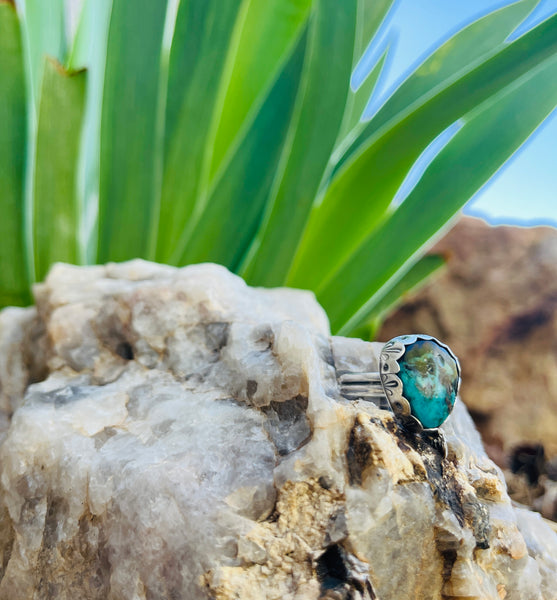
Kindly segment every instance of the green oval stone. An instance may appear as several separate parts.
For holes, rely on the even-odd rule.
[[[400,367],[399,376],[403,384],[403,395],[410,403],[412,415],[418,419],[426,429],[439,427],[446,419],[452,410],[455,402],[458,389],[459,374],[456,362],[449,352],[433,340],[419,340],[406,346],[405,354],[397,361]]]

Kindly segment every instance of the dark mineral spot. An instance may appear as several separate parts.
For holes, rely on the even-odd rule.
[[[129,307],[125,306],[116,299],[112,298],[106,300],[100,311],[92,321],[91,326],[99,342],[112,353],[126,360],[133,360],[133,355],[132,346],[129,341],[130,335],[129,327],[130,315]]]
[[[335,368],[335,363],[333,351],[331,346],[329,342],[325,343],[320,343],[318,348],[320,357],[325,363]]]
[[[376,600],[376,596],[369,580],[366,566],[351,555],[341,546],[337,544],[330,546],[316,561],[316,573],[321,586],[321,600],[327,599],[336,600]],[[360,563],[356,568],[355,563]]]
[[[55,547],[58,541],[58,523],[63,520],[69,509],[67,500],[61,497],[48,497],[48,505],[45,519],[42,543],[41,547],[43,551],[51,549]]]
[[[253,380],[248,380],[246,384],[246,390],[248,399],[252,399],[255,394],[256,393],[258,388],[258,384],[257,381]]]
[[[111,438],[117,435],[117,430],[113,427],[105,427],[105,428],[93,436],[95,443],[95,449],[99,449]]]
[[[372,418],[371,417],[370,422],[374,423],[379,426],[382,427],[386,428],[387,431],[394,434],[398,432],[400,428],[394,419],[387,420],[385,424],[380,420],[378,419]]]
[[[2,553],[2,562],[0,574],[0,581],[1,581],[5,573],[12,554],[13,547],[15,539],[15,534],[13,528],[10,523],[8,535],[4,531],[4,538],[1,543]]]
[[[447,549],[441,552],[443,560],[443,571],[442,573],[443,581],[447,581],[451,578],[453,567],[457,559],[457,549]]]
[[[348,536],[348,530],[346,516],[344,509],[341,509],[332,515],[327,526],[326,535],[326,543],[328,544],[340,542]]]
[[[47,358],[51,351],[50,338],[46,333],[46,329],[44,323],[37,318],[25,333],[25,338],[22,345],[24,362],[28,372],[28,378],[27,385],[37,383],[45,380],[49,374],[49,370],[47,362]]]
[[[491,524],[489,516],[489,512],[486,506],[472,497],[468,497],[463,503],[463,507],[465,518],[471,526],[476,540],[476,548],[481,549],[487,549],[490,547],[489,542],[489,538],[491,530]]]
[[[400,450],[404,452],[408,452],[412,449],[410,445],[401,439],[398,438],[397,441],[397,445]]]
[[[348,582],[349,576],[349,571],[345,563],[344,554],[344,550],[338,545],[333,545],[328,548],[317,560],[316,570],[317,576],[321,584],[322,591],[339,587]]]
[[[420,448],[427,476],[427,480],[432,490],[437,501],[448,507],[455,516],[462,527],[465,522],[465,515],[463,506],[462,491],[461,487],[452,474],[452,469],[450,465],[442,459],[439,453],[425,450],[430,447],[426,444],[423,444],[424,447]]]
[[[256,349],[261,352],[266,352],[272,349],[275,339],[273,330],[270,326],[266,325],[255,329],[253,333],[253,342]]]
[[[330,477],[326,476],[320,476],[318,480],[319,485],[323,488],[323,489],[328,490],[332,487],[333,483],[332,479]]]
[[[87,391],[86,386],[66,386],[36,395],[38,399],[41,403],[50,404],[54,404],[55,408],[60,408],[66,405],[84,398],[87,396]]]
[[[126,360],[134,360],[134,352],[132,347],[130,343],[126,341],[121,341],[116,345],[115,349],[115,353],[122,358]]]
[[[299,448],[308,441],[311,435],[311,428],[306,413],[308,402],[307,397],[299,395],[292,399],[281,402],[271,402],[269,406],[262,407],[262,411],[267,417],[265,427],[270,438],[274,444],[279,455],[283,456],[288,454]]]
[[[371,455],[372,449],[369,443],[362,434],[360,425],[357,422],[351,431],[346,455],[350,480],[350,485],[361,485],[362,481],[362,475],[364,470],[368,464]]]
[[[445,444],[443,436],[439,431],[430,431],[424,430],[421,434],[422,439],[442,458],[445,454]]]
[[[229,333],[229,323],[225,322],[212,322],[205,325],[205,343],[212,353],[217,354],[227,345]]]

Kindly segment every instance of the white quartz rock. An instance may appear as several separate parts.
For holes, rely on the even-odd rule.
[[[444,427],[449,449],[447,460],[423,437],[405,432],[384,407],[341,397],[336,376],[344,370],[376,370],[379,345],[330,336],[326,316],[308,291],[255,289],[217,265],[197,265],[179,269],[134,260],[124,264],[90,267],[55,266],[45,282],[36,288],[37,309],[8,309],[0,313],[0,411],[4,416],[0,452],[0,599],[230,599],[255,600],[475,598],[518,600],[557,599],[557,535],[536,515],[511,507],[499,469],[487,458],[465,407],[459,401]]]

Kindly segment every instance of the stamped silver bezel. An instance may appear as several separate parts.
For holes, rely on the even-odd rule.
[[[411,414],[411,404],[404,396],[403,383],[398,375],[400,368],[398,361],[405,353],[407,347],[419,340],[429,340],[433,341],[446,350],[455,361],[458,374],[457,395],[460,389],[461,379],[461,371],[459,361],[450,348],[435,337],[423,334],[414,334],[395,337],[387,342],[382,349],[380,355],[380,379],[385,394],[393,412],[401,417],[410,425],[418,431],[425,430],[419,420]],[[430,430],[435,431],[437,427]]]

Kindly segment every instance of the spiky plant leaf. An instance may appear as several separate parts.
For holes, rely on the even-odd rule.
[[[214,118],[215,134],[207,140],[212,144],[208,172],[208,185],[212,184],[228,155],[235,153],[235,147],[242,138],[240,134],[242,127],[249,126],[268,94],[270,89],[292,52],[305,26],[313,0],[244,0],[243,17],[237,24],[236,33],[227,56],[228,63],[218,91],[218,111]]]
[[[53,60],[46,60],[40,95],[33,188],[33,242],[34,262],[37,280],[42,280],[53,263],[59,261],[77,264],[81,262],[79,237],[80,207],[77,195],[77,161],[85,97],[85,72],[70,73]]]
[[[44,66],[44,60],[46,55],[50,56],[63,63],[67,52],[67,44],[65,28],[65,5],[64,0],[15,0],[21,19],[25,49],[29,91],[29,100],[34,109],[34,113],[38,112],[39,94]]]
[[[351,149],[344,153],[343,162],[362,144],[366,144],[368,138],[378,129],[407,110],[419,106],[430,94],[438,92],[449,85],[456,79],[471,71],[480,63],[492,56],[500,49],[508,37],[538,4],[540,0],[521,0],[499,9],[473,22],[453,36],[423,61],[421,65],[404,81],[386,101],[378,113],[357,136],[352,142]]]
[[[356,19],[356,27],[352,65],[353,76],[362,60],[366,47],[373,42],[376,34],[391,9],[394,2],[393,0],[358,0],[358,11]],[[352,82],[346,105],[345,112],[339,135],[339,141],[344,139],[348,133],[352,131],[359,122],[361,118],[382,70],[386,56],[386,49],[377,62],[356,86]]]
[[[163,175],[159,214],[153,216],[153,224],[156,229],[156,256],[158,260],[165,261],[177,260],[176,251],[197,201],[205,165],[210,158],[210,142],[211,128],[218,112],[217,91],[229,68],[227,56],[233,51],[234,31],[245,18],[245,3],[241,0],[231,0],[224,3],[220,0],[207,0],[203,2],[181,2],[178,9],[169,60],[168,87],[167,91]]]
[[[277,79],[256,118],[242,140],[226,168],[217,178],[209,194],[209,201],[198,219],[194,219],[194,226],[184,254],[179,259],[180,263],[209,261],[218,262],[234,269],[254,234],[261,217],[278,164],[293,111],[307,46],[307,35],[303,34],[291,56]]]
[[[390,218],[387,211],[396,193],[412,166],[431,141],[453,123],[480,104],[494,96],[557,52],[557,14],[512,43],[503,45],[497,53],[460,76],[422,96],[420,101],[382,126],[346,161],[327,187],[323,189],[321,198],[312,214],[287,281],[294,286],[304,285],[317,290],[323,287],[370,233],[384,219]],[[350,198],[350,210],[346,209],[346,198]]]
[[[210,111],[203,109],[209,118],[205,128],[197,156],[190,152],[187,157],[192,166],[187,169],[195,196],[191,201],[186,197],[184,201],[187,206],[183,215],[178,210],[179,224],[170,227],[175,231],[181,230],[178,242],[173,244],[170,262],[181,265],[192,252],[186,247],[199,243],[198,223],[201,221],[214,230],[218,230],[218,223],[209,223],[209,214],[219,220],[218,214],[209,206],[211,195],[225,174],[230,173],[231,164],[238,164],[238,152],[245,152],[244,141],[249,134],[271,90],[306,26],[311,0],[274,0],[267,2],[260,0],[245,0],[239,7],[238,14],[228,44],[226,36],[217,42],[221,49],[217,62],[209,56],[208,73],[214,70],[216,64],[218,68],[208,91],[208,100],[195,93],[196,102],[203,102],[212,107]],[[163,196],[161,216],[167,224],[170,219],[165,219],[165,199],[170,196]],[[159,247],[166,235],[160,227]],[[216,10],[221,11],[221,3],[217,3]],[[183,170],[184,161],[178,166]],[[189,107],[185,107],[185,112],[189,112]],[[271,147],[276,144],[271,140]]]
[[[15,9],[10,3],[0,1],[0,198],[0,305],[15,304],[25,304],[29,299],[28,276],[27,278],[24,234],[24,214],[25,148],[27,125],[24,69],[20,28]]]
[[[557,56],[549,54],[538,66],[502,88],[497,96],[489,98],[466,116],[462,127],[428,167],[420,181],[401,205],[375,230],[370,234],[356,252],[317,292],[318,297],[330,314],[333,329],[346,334],[365,321],[374,308],[385,286],[389,286],[406,272],[464,204],[501,166],[521,145],[555,107],[557,100]],[[547,26],[555,27],[557,19],[553,18],[543,25],[542,31],[548,31]],[[538,41],[544,38],[536,32],[534,35]],[[383,255],[387,260],[372,260]],[[365,269],[366,277],[360,276]]]
[[[83,119],[82,134],[78,161],[77,184],[79,208],[81,217],[79,225],[80,253],[86,263],[95,262],[97,251],[97,242],[98,234],[97,225],[99,194],[100,126],[101,121],[103,88],[106,59],[106,45],[112,5],[112,0],[84,0],[76,32],[66,66],[71,72],[87,68],[86,105]]]
[[[296,108],[278,167],[274,175],[273,187],[267,203],[267,209],[263,224],[256,236],[241,271],[250,283],[261,285],[279,285],[283,282],[326,166],[338,135],[346,104],[354,49],[357,11],[357,0],[346,1],[343,11],[335,12],[336,0],[317,0],[309,21],[309,33],[305,64],[296,102]]]
[[[397,281],[391,281],[391,286],[386,286],[382,289],[383,295],[375,301],[373,308],[366,317],[366,321],[351,331],[351,335],[365,339],[372,340],[376,337],[377,332],[382,323],[384,318],[406,300],[409,295],[415,292],[427,283],[430,277],[447,264],[443,256],[435,254],[429,254],[419,260]]]
[[[0,58],[7,67],[0,75],[0,81],[8,81],[4,114],[11,122],[2,130],[7,146],[6,163],[19,182],[5,177],[6,194],[0,199],[12,229],[22,222],[7,252],[0,250],[4,264],[12,258],[19,268],[4,277],[6,289],[26,273],[24,246],[32,259],[29,215],[34,204],[35,257],[41,274],[52,260],[77,246],[76,260],[118,260],[144,255],[177,264],[214,259],[244,274],[250,282],[277,286],[286,283],[314,290],[331,314],[333,329],[348,333],[370,320],[376,323],[386,304],[415,281],[428,261],[416,263],[428,245],[476,189],[495,172],[557,104],[552,62],[557,55],[557,14],[512,43],[506,39],[533,7],[536,0],[521,0],[471,24],[435,51],[386,101],[367,123],[359,120],[384,64],[385,53],[355,92],[349,89],[350,74],[386,16],[392,0],[348,0],[342,6],[331,0],[163,0],[87,0],[70,55],[57,57],[70,68],[89,68],[86,114],[78,125],[83,96],[70,91],[58,102],[74,125],[71,140],[64,121],[54,142],[44,127],[37,129],[33,84],[44,49],[63,55],[64,38],[58,25],[36,35],[38,53],[29,46],[29,32],[47,3],[18,0],[24,27],[23,59],[28,86],[27,145],[21,150],[21,112],[12,109],[22,97],[12,50]],[[75,143],[82,130],[77,176],[72,160],[65,164],[64,198],[53,197],[48,172],[61,172],[63,150],[44,151],[50,145]],[[437,135],[462,127],[433,160],[401,206],[397,202]],[[57,216],[68,214],[75,209],[78,233],[60,254],[63,238],[46,247]],[[9,151],[26,152],[25,171]],[[523,114],[514,128],[509,125],[520,106]],[[90,236],[98,225],[98,255]],[[8,35],[0,43],[13,49]],[[77,178],[77,203],[72,195]],[[470,169],[460,180],[463,165]]]
[[[108,39],[102,110],[100,157],[100,182],[98,260],[102,262],[148,256],[152,220],[158,189],[158,156],[161,133],[157,128],[160,104],[161,51],[167,0],[133,0],[113,0]]]
[[[352,137],[366,126],[362,120],[364,116],[364,112],[377,84],[382,72],[383,72],[389,49],[388,47],[383,52],[378,60],[359,87],[352,91],[349,96],[345,113],[339,136],[340,143],[348,136]]]

